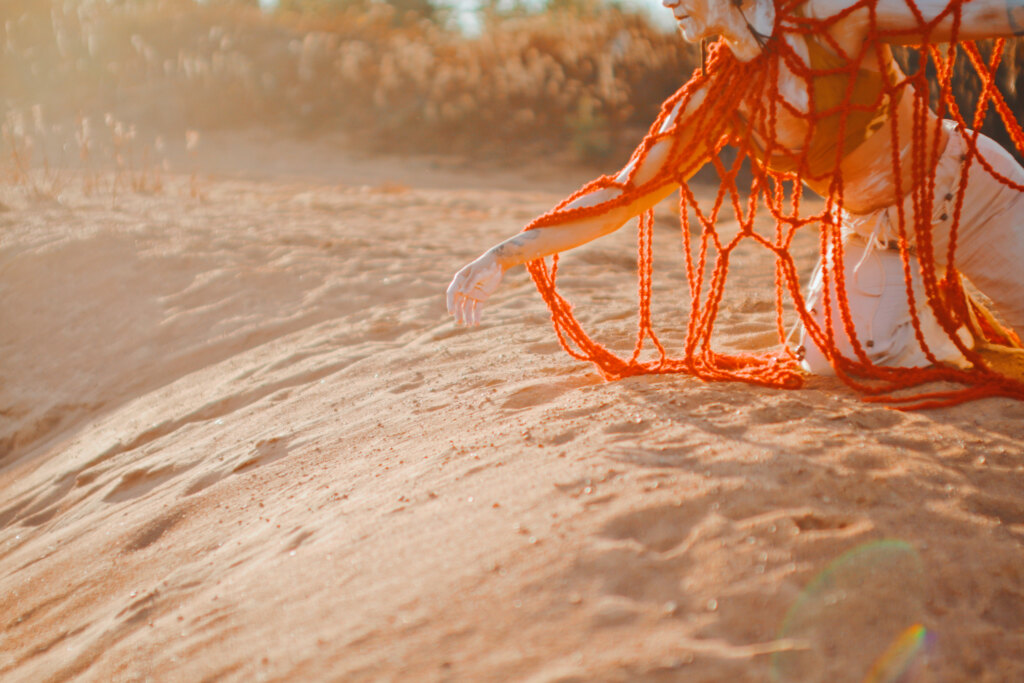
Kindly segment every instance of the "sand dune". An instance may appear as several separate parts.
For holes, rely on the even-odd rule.
[[[187,176],[175,176],[161,195],[85,196],[72,186],[58,202],[33,201],[19,188],[3,188],[0,238],[0,677],[4,680],[241,680],[840,681],[895,680],[901,653],[915,661],[905,680],[1024,681],[1024,404],[1001,399],[909,415],[865,403],[841,384],[823,378],[788,392],[675,377],[644,377],[609,383],[559,350],[540,299],[523,271],[511,272],[476,330],[456,328],[444,313],[443,291],[455,269],[587,179],[583,170],[560,167],[504,171],[437,160],[359,159],[322,143],[284,143],[227,134],[204,142],[200,201],[189,196]],[[565,288],[602,341],[621,348],[631,345],[635,299],[633,236],[625,230],[565,258]],[[757,348],[772,341],[771,264],[752,251],[736,262],[718,335],[723,347]],[[667,340],[679,339],[686,323],[671,211],[661,210],[656,311]],[[922,637],[900,650],[899,634]]]

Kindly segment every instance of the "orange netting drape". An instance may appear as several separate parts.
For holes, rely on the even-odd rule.
[[[900,140],[895,115],[888,117],[893,136],[894,204],[911,194],[915,216],[899,211],[900,248],[916,339],[931,360],[918,315],[926,304],[968,361],[968,369],[940,363],[924,368],[882,367],[871,362],[858,339],[844,295],[840,216],[843,209],[842,144],[835,145],[835,159],[829,161],[830,191],[821,210],[806,214],[801,210],[801,180],[813,171],[807,151],[795,154],[773,139],[779,113],[807,121],[807,142],[801,148],[809,151],[817,124],[827,116],[838,117],[838,140],[845,140],[847,120],[866,104],[840,106],[833,111],[799,111],[779,93],[779,71],[782,65],[803,82],[813,103],[815,84],[825,77],[850,76],[845,102],[849,103],[858,69],[867,59],[891,60],[884,31],[872,28],[860,51],[832,70],[812,69],[780,35],[788,33],[806,34],[837,54],[843,53],[829,36],[829,26],[857,9],[868,8],[874,28],[874,2],[863,0],[839,16],[823,19],[803,17],[797,9],[802,0],[776,0],[776,32],[757,59],[741,63],[721,41],[711,47],[706,65],[669,99],[632,159],[639,162],[659,140],[671,143],[669,160],[655,178],[641,184],[605,176],[590,183],[525,228],[539,229],[618,208],[672,182],[680,186],[681,233],[691,302],[684,347],[673,356],[659,338],[651,319],[653,210],[641,215],[638,227],[638,319],[635,346],[630,357],[620,357],[588,335],[573,314],[572,306],[556,289],[558,258],[531,261],[527,268],[549,308],[560,344],[574,357],[592,362],[607,379],[643,374],[685,372],[706,380],[730,380],[783,388],[801,387],[805,377],[795,350],[788,341],[782,314],[788,305],[843,380],[870,399],[905,408],[939,407],[986,396],[1024,397],[1024,382],[999,372],[981,353],[964,344],[955,332],[972,321],[994,343],[1018,344],[1019,340],[986,317],[979,326],[970,297],[965,296],[955,266],[956,237],[969,172],[992,174],[997,180],[1022,192],[1024,188],[997,174],[977,150],[977,132],[990,106],[1001,118],[1017,150],[1024,153],[1024,132],[994,84],[1004,42],[997,40],[988,60],[973,42],[959,43],[983,85],[973,120],[966,121],[953,95],[953,66],[958,57],[955,41],[941,45],[930,40],[932,27],[951,18],[954,37],[960,29],[960,0],[929,23],[919,17],[921,42],[916,48],[920,66],[912,75],[883,74],[881,92],[868,109],[895,105],[900,97],[913,97],[913,140]],[[774,256],[778,348],[756,353],[723,353],[711,348],[712,331],[722,302],[731,254],[744,241],[754,241]],[[931,61],[938,116],[957,121],[967,154],[954,203],[947,268],[937,268],[932,247],[930,219],[935,192],[934,160],[939,156],[940,135],[928,133],[929,84],[924,65]],[[821,254],[833,253],[834,267],[824,264],[825,292],[838,291],[838,307],[824,297],[824,324],[817,323],[808,310],[791,249],[797,230],[819,228]],[[714,164],[722,181],[713,201],[700,202],[686,182],[703,163]],[[617,198],[594,206],[570,209],[572,200],[601,188],[619,188]],[[716,220],[727,205],[739,224],[739,232],[727,241],[716,230]],[[913,185],[899,187],[903,163],[896,149],[910,142]],[[914,301],[909,281],[919,263],[927,301]],[[855,352],[850,358],[838,350],[833,325],[846,331]],[[750,159],[750,188],[741,193],[736,184],[743,159]],[[755,230],[755,217],[767,209],[775,227],[768,235]],[[702,141],[709,154],[694,160],[684,139]],[[930,382],[952,382],[953,389],[901,391]],[[736,161],[726,165],[716,153],[728,144],[738,150]],[[787,172],[771,170],[765,160],[785,157]],[[699,220],[699,235],[691,235],[690,212]],[[690,112],[666,126],[673,109]],[[744,111],[744,125],[735,125],[737,111]]]

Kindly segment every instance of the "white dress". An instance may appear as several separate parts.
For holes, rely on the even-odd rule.
[[[901,255],[894,246],[898,241],[898,213],[895,204],[865,215],[845,214],[843,226],[844,274],[846,293],[856,337],[870,360],[879,366],[922,367],[931,364],[914,334]],[[1024,194],[997,181],[975,159],[971,165],[959,226],[954,260],[956,268],[993,302],[996,315],[1019,334],[1024,332]],[[936,266],[945,267],[954,202],[963,170],[966,145],[953,121],[945,121],[950,138],[937,166],[932,238]],[[912,291],[925,342],[937,360],[956,363],[964,358],[937,322],[928,305],[916,259],[911,261]],[[1018,184],[1024,185],[1024,170],[999,144],[981,135],[977,143],[979,151],[994,170]],[[816,374],[830,374],[834,371],[825,356],[802,329],[799,342],[805,369]],[[808,290],[807,305],[816,321],[824,327],[824,280],[820,262]],[[847,357],[856,358],[853,347],[841,323],[834,281],[830,289],[832,327],[837,348]],[[913,207],[909,196],[902,202],[908,233],[912,233]],[[957,332],[966,343],[970,340],[970,333],[965,328]],[[828,266],[835,268],[834,255],[827,254]]]

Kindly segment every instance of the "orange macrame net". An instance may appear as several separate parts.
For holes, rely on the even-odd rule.
[[[816,125],[826,116],[839,116],[837,140],[845,140],[847,119],[864,106],[840,106],[838,111],[797,111],[779,92],[779,68],[782,63],[806,85],[812,102],[816,79],[849,73],[845,103],[849,103],[859,65],[874,54],[882,61],[886,34],[873,27],[859,54],[833,70],[812,69],[778,33],[805,33],[839,52],[826,30],[849,12],[824,20],[799,16],[800,0],[776,0],[776,37],[768,41],[761,56],[747,63],[737,60],[721,41],[711,48],[707,65],[669,99],[633,158],[639,162],[659,140],[670,140],[673,149],[658,176],[642,184],[616,182],[610,175],[597,179],[527,226],[529,231],[622,207],[669,183],[679,183],[682,238],[690,296],[690,312],[682,356],[671,357],[652,326],[651,307],[653,210],[640,216],[638,231],[639,316],[633,355],[621,358],[591,338],[574,317],[571,304],[556,291],[557,254],[550,265],[540,258],[527,266],[550,311],[559,342],[574,357],[594,363],[605,378],[614,379],[639,374],[685,372],[706,380],[732,380],[773,387],[798,388],[805,380],[795,351],[787,342],[783,314],[787,297],[808,337],[822,349],[843,381],[871,399],[907,409],[944,406],[991,395],[1024,399],[1024,382],[982,352],[987,348],[1009,352],[1021,342],[965,295],[953,260],[968,171],[987,173],[1020,192],[1024,188],[999,175],[977,151],[977,132],[990,105],[1001,117],[1017,150],[1024,153],[1024,133],[993,82],[1003,49],[1003,40],[997,41],[988,62],[973,42],[959,43],[983,84],[973,121],[966,122],[954,98],[951,81],[957,53],[955,40],[941,47],[929,39],[931,27],[952,16],[954,38],[960,27],[960,1],[928,24],[919,18],[923,43],[916,48],[921,66],[932,61],[938,93],[936,114],[959,122],[967,154],[955,199],[946,269],[937,268],[932,246],[930,220],[936,181],[933,160],[938,158],[940,137],[928,133],[929,86],[923,66],[910,76],[883,75],[884,86],[870,109],[895,105],[898,94],[913,97],[912,188],[893,187],[894,205],[910,193],[916,218],[899,211],[900,247],[916,338],[929,359],[935,361],[925,342],[909,280],[912,268],[920,267],[928,306],[970,364],[969,369],[938,363],[926,368],[881,367],[871,362],[856,337],[844,288],[839,217],[843,208],[842,145],[837,145],[825,208],[807,216],[801,212],[801,180],[811,171],[811,160],[782,148],[772,134],[779,111],[808,121],[807,151]],[[711,347],[712,330],[721,304],[731,253],[744,241],[753,241],[774,255],[776,314],[779,348],[758,353],[720,353]],[[824,296],[824,324],[818,324],[808,311],[791,251],[795,232],[808,225],[819,226],[821,254],[832,250],[835,266],[824,266],[825,292],[839,292],[837,311]],[[705,161],[714,164],[722,181],[711,205],[702,207],[686,181]],[[594,190],[613,187],[621,191],[614,200],[586,208],[567,208],[571,201]],[[735,237],[725,241],[715,228],[724,204],[729,203],[740,228]],[[662,132],[670,112],[680,104],[680,112],[702,87],[708,94],[701,103]],[[680,133],[684,130],[691,139],[702,141],[711,154],[696,161],[685,154]],[[744,197],[737,189],[737,175],[744,159],[751,159],[752,181]],[[847,358],[836,346],[833,319],[846,331],[855,353]],[[774,221],[773,234],[760,234],[754,227],[758,210],[767,210]],[[894,178],[901,178],[896,115],[884,125],[892,125]],[[716,153],[728,144],[739,150],[736,161],[727,168]],[[955,331],[966,324],[978,340],[973,350],[964,345]],[[934,381],[955,383],[954,389],[900,391]],[[787,173],[770,170],[764,160],[787,154]],[[699,243],[691,244],[689,210],[694,212],[700,224]],[[746,126],[729,125],[742,105]],[[874,18],[871,0],[864,0],[850,9],[869,8]],[[756,130],[761,139],[755,147],[748,130]],[[657,354],[643,352],[649,341]]]

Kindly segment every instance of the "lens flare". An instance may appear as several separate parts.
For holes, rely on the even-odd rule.
[[[924,572],[920,557],[909,544],[898,540],[882,540],[861,545],[843,554],[829,565],[808,584],[786,614],[778,637],[794,644],[791,649],[776,653],[772,659],[772,679],[780,683],[811,683],[817,681],[832,683],[910,683],[918,679],[928,653],[929,634],[923,625]]]
[[[921,624],[914,624],[901,633],[888,649],[877,659],[864,679],[864,683],[894,683],[907,680],[914,667],[921,660],[919,656],[926,644],[928,632]]]

